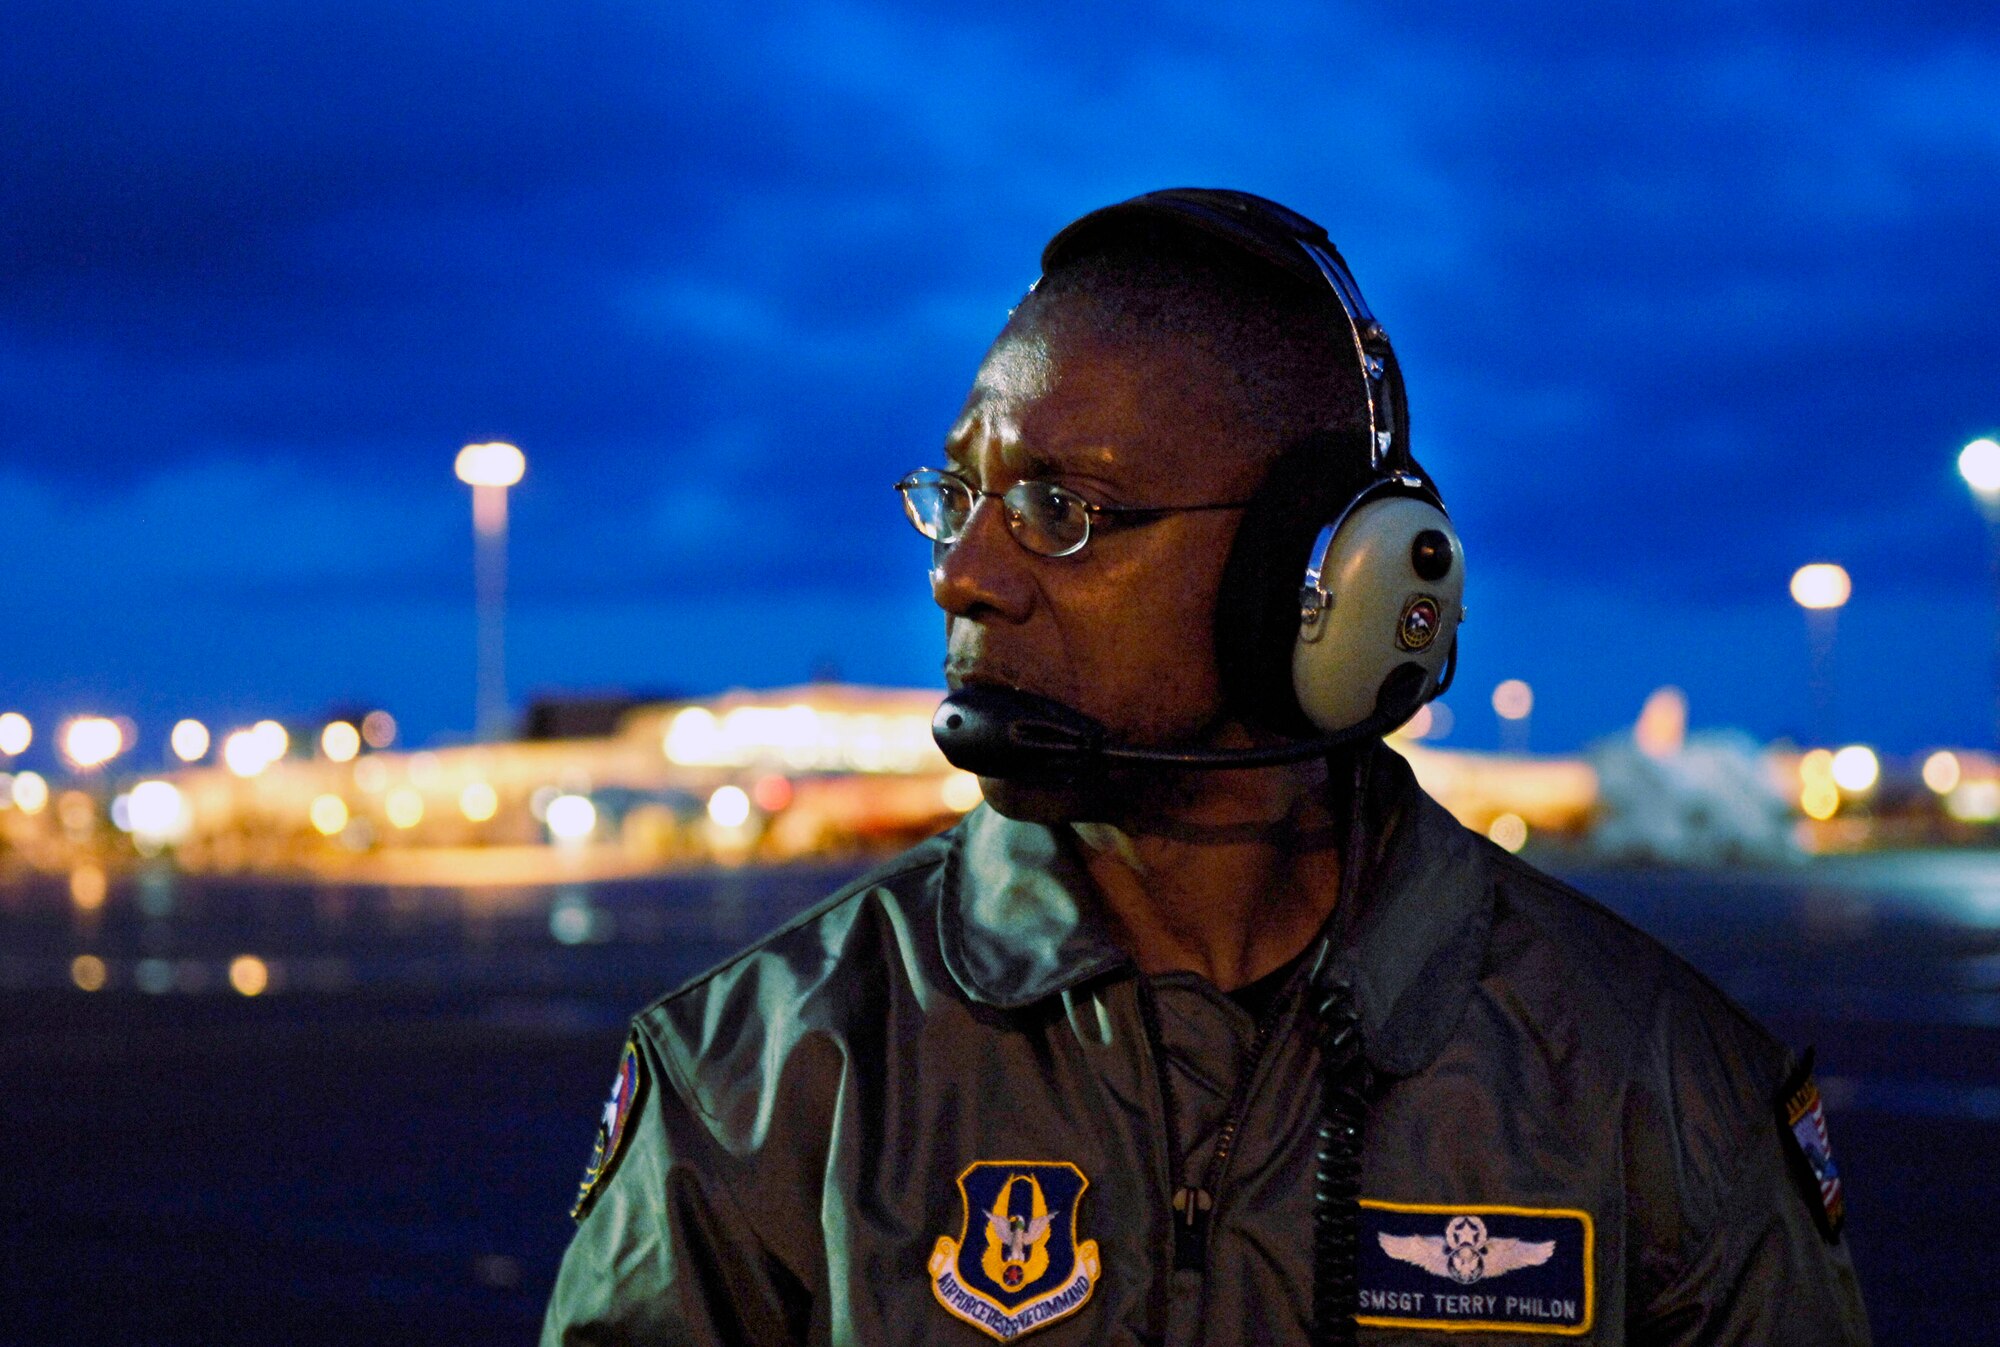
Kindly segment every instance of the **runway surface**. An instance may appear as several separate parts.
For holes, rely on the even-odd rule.
[[[81,911],[61,877],[0,885],[0,1344],[491,1344],[532,1342],[628,1014],[837,886],[848,868],[723,872],[585,886],[464,891],[311,886],[144,875],[114,880],[102,906]],[[1666,940],[1794,1045],[1816,1044],[1835,1148],[1847,1183],[1852,1243],[1880,1343],[2000,1343],[1986,1234],[2000,1187],[2000,852],[1851,857],[1766,872],[1591,871],[1545,857],[1549,866]],[[229,988],[232,961],[257,958],[270,986],[248,999]],[[71,963],[81,953],[103,961],[104,988],[78,990]]]

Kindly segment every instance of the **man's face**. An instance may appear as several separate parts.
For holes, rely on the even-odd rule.
[[[1001,501],[981,499],[961,539],[940,554],[931,575],[934,599],[947,615],[949,684],[996,683],[1053,698],[1101,720],[1116,741],[1153,745],[1195,740],[1219,724],[1223,705],[1213,637],[1216,594],[1240,511],[1167,514],[1136,525],[1097,515],[1088,544],[1072,557],[1050,558],[1029,553],[1009,534]],[[1263,476],[1263,458],[1234,405],[1235,378],[1224,364],[1197,350],[1113,337],[1057,312],[1016,319],[988,354],[945,445],[948,468],[983,491],[998,492],[1024,479],[1053,481],[1099,504],[1117,506],[1189,505],[1248,499]],[[988,796],[1004,813],[1022,788],[988,781]]]

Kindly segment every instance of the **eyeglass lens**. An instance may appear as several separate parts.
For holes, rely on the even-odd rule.
[[[1000,495],[1007,522],[1015,538],[1030,551],[1050,557],[1068,555],[1082,547],[1090,534],[1090,515],[1082,499],[1048,482],[1027,481],[1016,484]],[[926,537],[948,545],[956,542],[966,526],[977,497],[967,485],[944,473],[927,471],[911,474],[898,484],[910,522]]]

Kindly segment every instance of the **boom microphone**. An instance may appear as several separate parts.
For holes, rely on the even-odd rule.
[[[1104,725],[1082,712],[1040,695],[994,686],[970,686],[947,695],[932,718],[932,734],[948,761],[961,769],[989,778],[1070,777],[1120,763],[1179,769],[1246,769],[1304,761],[1366,739],[1380,738],[1407,720],[1421,703],[1427,672],[1411,662],[1385,680],[1374,713],[1355,725],[1323,736],[1255,749],[1158,749],[1111,743]]]

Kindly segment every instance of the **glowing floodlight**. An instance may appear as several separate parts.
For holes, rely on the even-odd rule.
[[[1831,563],[1812,563],[1798,569],[1791,578],[1790,591],[1795,601],[1808,610],[1838,609],[1846,604],[1851,595],[1851,579],[1843,567]]]
[[[457,478],[468,485],[488,487],[511,487],[522,479],[525,469],[525,456],[519,448],[507,442],[467,444],[457,454],[454,467]]]
[[[1972,440],[1964,447],[1958,458],[1958,468],[1962,477],[1973,490],[1983,496],[2000,495],[2000,443],[1991,438],[1983,437]]]

